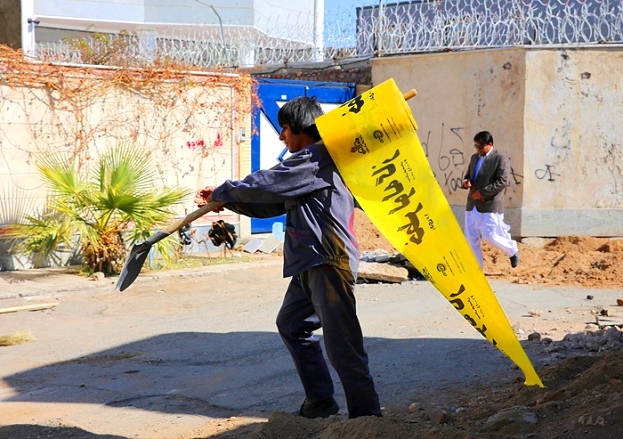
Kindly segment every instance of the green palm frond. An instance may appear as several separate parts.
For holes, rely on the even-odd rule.
[[[126,145],[122,145],[110,151],[101,158],[98,169],[96,170],[97,176],[93,179],[99,183],[101,192],[108,191],[115,195],[123,193],[128,194],[141,194],[148,193],[154,189],[153,183],[158,179],[158,173],[153,161],[147,151],[130,147]]]
[[[190,191],[177,188],[169,188],[155,189],[154,182],[160,178],[153,161],[147,152],[143,150],[130,148],[124,145],[113,150],[101,158],[96,177],[99,186],[98,201],[100,208],[119,211],[120,215],[134,218],[139,217],[145,217],[150,222],[160,222],[170,216],[170,206],[182,202],[184,198],[190,195]]]
[[[124,257],[127,245],[144,239],[171,218],[173,205],[181,203],[193,192],[177,187],[163,188],[155,164],[147,151],[127,145],[119,145],[103,155],[90,175],[81,175],[77,169],[72,156],[59,153],[47,154],[35,162],[49,191],[47,210],[51,214],[28,218],[28,224],[16,229],[20,251],[28,253],[38,252],[44,255],[52,255],[59,247],[75,245],[77,235],[85,262],[91,270],[102,269],[110,273],[120,270],[119,260]],[[176,242],[164,239],[156,249],[166,258],[175,253]],[[123,242],[125,236],[129,243]]]
[[[75,202],[83,203],[88,199],[89,185],[81,179],[75,168],[73,158],[69,155],[58,153],[50,153],[40,157],[36,162],[36,166],[42,175],[44,182],[52,194],[67,199],[75,198]]]
[[[39,217],[26,216],[27,224],[20,224],[11,228],[10,235],[12,239],[12,243],[11,250],[17,253],[28,255],[32,258],[36,266],[40,266],[45,265],[44,261],[50,259],[58,259],[56,253],[60,250],[72,250],[76,248],[76,242],[72,238],[74,233],[72,224],[56,212],[51,211],[47,211]]]

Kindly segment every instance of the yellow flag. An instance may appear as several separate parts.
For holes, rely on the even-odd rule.
[[[416,133],[417,125],[403,96],[394,81],[390,79],[318,118],[316,122],[320,135],[347,185],[371,221],[394,247],[412,263],[444,296],[452,305],[479,333],[511,359],[524,373],[526,385],[543,385],[510,325],[508,320],[478,263],[430,167]]]

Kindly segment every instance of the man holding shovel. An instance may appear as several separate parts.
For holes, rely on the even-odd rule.
[[[322,327],[326,352],[343,385],[350,419],[365,416],[381,416],[379,400],[368,365],[368,357],[363,345],[363,336],[356,312],[355,287],[359,256],[354,229],[354,201],[324,145],[315,126],[315,119],[324,113],[315,98],[300,97],[287,102],[278,112],[278,121],[281,128],[280,138],[293,155],[271,169],[257,171],[238,181],[228,181],[217,187],[207,187],[197,192],[195,203],[201,207],[211,202],[224,203],[223,207],[244,215],[263,218],[286,214],[286,230],[284,244],[284,277],[292,277],[276,321],[278,330],[293,359],[304,389],[306,397],[298,412],[302,416],[309,418],[328,417],[340,411],[334,396],[334,387],[319,340],[313,333]]]

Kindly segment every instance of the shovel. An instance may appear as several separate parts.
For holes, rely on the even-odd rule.
[[[144,241],[134,245],[127,257],[117,282],[116,290],[123,291],[132,284],[139,274],[144,262],[147,257],[152,245],[169,236],[174,232],[189,224],[198,218],[221,206],[223,203],[213,201],[192,212],[182,219],[157,232]]]

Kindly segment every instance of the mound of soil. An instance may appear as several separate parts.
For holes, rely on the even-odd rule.
[[[495,388],[484,382],[446,392],[418,395],[418,400],[405,407],[386,407],[383,418],[366,418],[348,419],[337,416],[326,419],[308,420],[288,413],[274,412],[265,423],[247,424],[242,420],[231,419],[221,425],[220,431],[209,437],[221,439],[255,438],[276,439],[345,439],[360,438],[395,439],[546,438],[623,438],[623,333],[619,327],[613,327],[567,335],[559,342],[547,338],[531,344],[532,356],[540,359],[539,375],[547,388],[527,387],[521,381],[499,384]],[[513,270],[506,255],[490,245],[482,244],[487,278],[507,280],[514,283],[552,285],[573,285],[591,288],[623,288],[623,240],[574,236],[564,236],[553,239],[529,239],[519,243],[520,265]],[[356,209],[355,227],[361,251],[383,250],[392,255],[398,253],[362,212]]]
[[[539,374],[546,388],[528,387],[521,382],[513,382],[491,387],[490,383],[480,383],[450,392],[422,395],[407,407],[386,407],[385,417],[351,419],[335,416],[328,419],[309,420],[285,413],[273,413],[267,422],[245,426],[234,421],[212,438],[322,439],[374,438],[378,439],[447,438],[623,438],[623,331],[615,326],[609,328],[568,335],[561,341],[545,340],[531,345],[543,359]],[[484,243],[485,274],[490,278],[525,284],[572,285],[594,288],[606,287],[613,288],[623,287],[623,240],[573,236],[564,236],[553,239],[532,239],[519,243],[520,263],[516,269],[511,268],[508,258],[495,248]],[[361,251],[382,249],[391,254],[398,253],[361,211],[357,211],[355,224]],[[555,356],[562,349],[565,354]]]
[[[602,238],[578,236],[564,236],[556,238],[530,238],[518,243],[520,259],[519,267],[512,269],[508,258],[501,251],[483,242],[484,272],[490,279],[502,279],[521,284],[566,285],[584,286],[590,288],[623,288],[623,239],[615,238]],[[362,211],[356,209],[355,227],[361,251],[382,249],[391,254],[398,252],[381,234]]]
[[[503,387],[491,387],[482,383],[441,395],[420,395],[420,401],[401,408],[388,408],[382,418],[370,417],[352,419],[336,416],[325,419],[310,420],[282,412],[274,412],[265,423],[240,426],[234,421],[224,432],[209,437],[221,439],[261,438],[270,439],[341,439],[364,438],[387,439],[436,439],[561,438],[604,438],[613,439],[623,437],[623,364],[621,360],[623,349],[618,348],[597,355],[583,354],[573,355],[540,369],[540,375],[546,388],[527,387],[521,382],[508,383]]]

